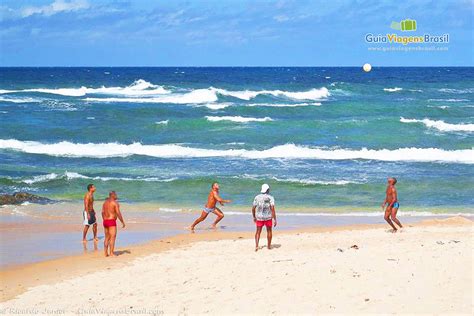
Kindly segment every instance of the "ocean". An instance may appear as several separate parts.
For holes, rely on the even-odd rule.
[[[268,183],[275,198],[278,211],[287,215],[311,214],[342,215],[380,215],[387,177],[396,177],[401,214],[473,214],[474,200],[474,68],[374,68],[367,74],[360,68],[299,68],[283,67],[261,68],[0,68],[0,193],[25,191],[60,201],[81,201],[88,183],[94,183],[97,188],[96,199],[103,199],[111,189],[117,191],[121,202],[155,204],[155,212],[178,212],[201,209],[213,181],[220,182],[222,196],[234,200],[223,208],[229,214],[247,212],[262,183]]]

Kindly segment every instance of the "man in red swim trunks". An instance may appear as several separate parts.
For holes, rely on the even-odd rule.
[[[104,202],[102,209],[103,224],[105,233],[104,246],[104,252],[106,257],[111,256],[116,256],[114,253],[114,249],[117,232],[117,227],[116,221],[118,217],[122,224],[122,228],[125,228],[125,224],[120,210],[120,206],[117,200],[118,197],[115,191],[111,191],[108,198]]]
[[[256,228],[255,241],[256,244],[255,251],[259,251],[259,245],[258,247],[261,231],[265,225],[267,232],[267,248],[271,250],[272,232],[272,218],[273,220],[273,227],[276,227],[277,224],[274,198],[269,194],[270,188],[268,184],[263,184],[261,188],[261,194],[257,195],[254,200],[252,209],[253,219],[256,224]]]

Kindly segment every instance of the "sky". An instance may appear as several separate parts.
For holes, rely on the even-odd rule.
[[[261,0],[174,0],[131,0],[0,0],[0,66],[360,66],[366,62],[376,66],[474,66],[473,20],[474,0],[379,0],[336,0],[332,1],[286,0],[265,1]],[[449,34],[449,44],[400,44],[366,43],[365,36],[369,33],[376,35],[396,34],[401,36]],[[399,22],[406,19],[417,20],[417,31],[403,32],[389,28],[392,22]],[[416,46],[421,50],[405,51],[381,51],[380,48],[401,49]]]

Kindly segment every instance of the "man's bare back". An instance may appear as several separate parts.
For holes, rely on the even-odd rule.
[[[120,209],[120,205],[117,201],[118,197],[115,191],[111,191],[109,194],[109,198],[106,199],[103,205],[102,210],[103,223],[105,235],[104,242],[104,252],[106,257],[111,256],[115,256],[114,250],[117,231],[116,223],[117,217],[122,223],[122,229],[125,225]]]
[[[102,216],[104,220],[111,219],[112,219],[116,220],[118,216],[118,212],[117,211],[119,207],[119,203],[114,200],[109,198],[107,199],[106,199],[103,205],[102,212]]]

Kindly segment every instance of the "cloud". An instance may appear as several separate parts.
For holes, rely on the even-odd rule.
[[[21,11],[22,17],[28,17],[32,15],[37,14],[47,16],[51,16],[63,12],[80,11],[78,10],[88,9],[90,6],[87,0],[74,0],[70,1],[60,0],[56,0],[49,5],[34,7],[36,6],[32,6],[24,7]]]
[[[275,20],[279,22],[284,22],[290,20],[290,18],[288,16],[284,15],[277,15],[273,17],[274,19]]]

